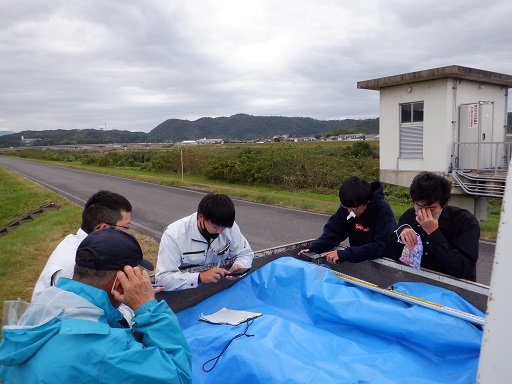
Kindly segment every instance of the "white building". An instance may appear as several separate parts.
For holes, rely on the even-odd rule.
[[[486,211],[486,200],[479,197],[503,195],[505,178],[496,176],[499,170],[507,169],[510,156],[510,144],[505,144],[506,130],[508,88],[512,87],[512,76],[454,65],[357,82],[358,89],[380,90],[380,181],[408,187],[416,174],[425,170],[445,175],[455,183],[454,194],[471,198],[456,203],[478,214]],[[474,180],[470,172],[479,173],[485,170],[494,171],[493,180]],[[482,183],[488,184],[486,192],[482,187]]]
[[[195,140],[186,140],[182,141],[176,144],[189,145],[196,145],[199,143]]]
[[[205,138],[197,140],[198,145],[199,144],[223,144],[224,142],[224,140],[222,139],[210,139]]]

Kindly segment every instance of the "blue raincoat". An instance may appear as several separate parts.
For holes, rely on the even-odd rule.
[[[133,329],[141,340],[137,341],[129,328],[125,328],[118,321],[123,319],[121,313],[112,306],[105,291],[76,281],[63,278],[58,281],[57,286],[46,289],[38,300],[30,305],[17,324],[10,324],[3,327],[0,348],[0,378],[3,384],[16,383],[158,383],[191,383],[191,353],[175,315],[165,302],[149,301],[135,311]]]

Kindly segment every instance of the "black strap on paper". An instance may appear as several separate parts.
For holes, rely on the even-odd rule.
[[[202,368],[204,372],[209,372],[214,369],[217,363],[222,355],[227,349],[234,340],[243,336],[251,337],[255,335],[249,334],[247,334],[248,329],[252,324],[254,321],[254,319],[250,319],[246,324],[246,326],[244,332],[235,336],[228,342],[219,355],[207,361],[203,364]],[[205,367],[208,363],[212,362],[215,361],[211,368],[207,369]]]

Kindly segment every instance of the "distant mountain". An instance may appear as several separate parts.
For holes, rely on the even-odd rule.
[[[205,117],[194,121],[175,119],[169,119],[160,124],[148,133],[113,130],[107,131],[94,129],[68,130],[25,131],[0,137],[0,148],[27,146],[72,145],[146,142],[175,142],[185,140],[194,140],[202,138],[211,138],[248,140],[262,138],[271,138],[278,135],[289,135],[293,137],[300,137],[329,134],[333,135],[353,133],[378,133],[378,119],[356,120],[352,119],[323,121],[305,117],[283,117],[253,116],[245,114],[239,114],[228,117],[209,118]]]
[[[237,114],[229,117],[210,118],[206,117],[194,121],[175,119],[168,119],[160,124],[148,133],[113,130],[107,131],[94,129],[68,130],[26,131],[16,133],[5,131],[0,131],[0,148],[27,146],[102,144],[146,142],[175,142],[185,140],[194,140],[202,138],[210,138],[250,140],[288,134],[292,137],[303,137],[319,135],[338,135],[354,133],[374,134],[379,132],[379,118],[371,119],[317,120],[306,117],[255,116],[244,114]],[[507,132],[512,133],[512,112],[508,112]]]
[[[254,116],[243,114],[239,114],[228,117],[203,117],[194,121],[175,119],[169,119],[160,124],[148,133],[115,130],[107,131],[95,129],[85,129],[34,131],[26,131],[15,133],[0,130],[0,148],[27,146],[67,145],[130,143],[149,142],[153,143],[172,142],[201,139],[249,140],[284,135],[295,137],[338,135],[354,133],[363,133],[370,134],[379,132],[379,119],[371,119],[317,120],[307,117]],[[512,112],[508,112],[507,132],[512,133]]]
[[[24,131],[10,135],[0,136],[0,148],[27,146],[69,145],[98,144],[123,143],[144,142],[147,137],[147,133],[143,132],[136,132],[113,130],[107,131],[92,129],[85,129],[81,130],[56,130],[34,131]]]
[[[319,135],[339,130],[343,133],[378,133],[378,119],[355,120],[351,119],[339,120],[317,120],[306,117],[255,116],[244,114],[237,114],[229,117],[207,118],[201,118],[195,121],[175,119],[169,119],[160,124],[148,133],[148,140],[152,142],[190,140],[204,138],[238,139],[242,140],[264,138],[270,138],[274,136],[288,134],[292,137],[299,137]]]

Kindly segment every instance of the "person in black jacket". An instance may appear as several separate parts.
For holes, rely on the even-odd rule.
[[[328,263],[339,263],[347,261],[356,263],[381,257],[388,243],[390,236],[396,228],[396,221],[391,207],[384,199],[383,184],[377,181],[370,183],[357,177],[350,177],[340,186],[339,195],[341,205],[336,213],[332,215],[324,227],[322,235],[310,245],[308,249],[303,249],[299,253],[312,252],[323,255]],[[350,247],[339,250],[332,249],[348,238]]]
[[[468,280],[476,281],[476,265],[478,257],[480,230],[479,222],[473,214],[464,209],[446,205],[451,195],[451,185],[447,179],[431,172],[422,172],[414,178],[410,187],[410,193],[413,203],[413,207],[407,210],[401,217],[398,224],[397,237],[394,238],[391,257],[399,261],[405,247],[412,251],[420,241],[422,250],[421,259],[421,267]],[[396,241],[398,236],[400,242]]]

